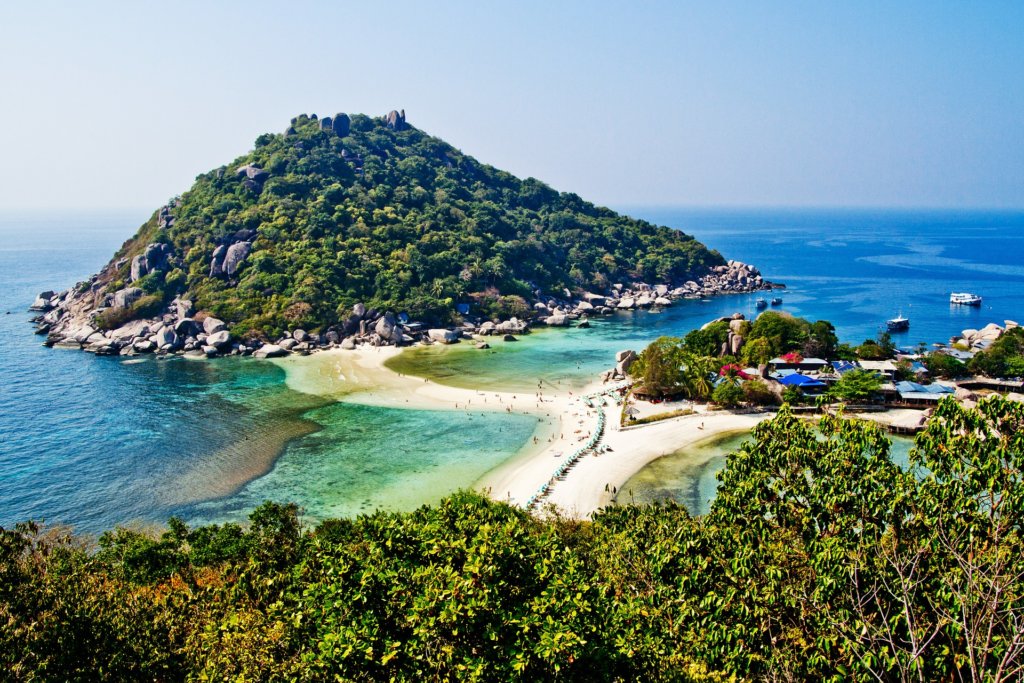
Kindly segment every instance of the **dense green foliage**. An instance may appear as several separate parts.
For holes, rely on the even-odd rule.
[[[1024,377],[1024,328],[1017,327],[1008,329],[985,350],[979,352],[968,362],[968,368],[973,372],[991,377]]]
[[[693,352],[688,346],[686,341],[672,337],[660,337],[643,350],[630,370],[630,374],[637,380],[638,384],[635,388],[637,392],[656,397],[682,396],[697,400],[709,398],[713,389],[711,377],[721,366],[714,358]]]
[[[856,347],[855,352],[857,357],[864,360],[884,360],[893,358],[895,354],[896,348],[888,332],[881,332],[876,339],[869,339],[864,341],[860,346]]]
[[[745,398],[745,392],[739,383],[727,377],[715,387],[711,397],[712,401],[718,405],[725,408],[733,408],[739,405]]]
[[[766,351],[757,355],[757,359],[770,353],[772,358],[795,351],[806,357],[834,358],[838,342],[833,324],[827,321],[819,321],[813,322],[784,313],[775,311],[766,311],[758,316],[752,324],[747,343],[762,340],[756,348]]]
[[[968,366],[956,358],[946,353],[939,351],[935,351],[924,356],[923,362],[930,376],[938,378],[952,379],[969,375]]]
[[[453,316],[453,303],[476,300],[485,313],[522,311],[522,298],[537,288],[549,293],[592,288],[605,289],[610,283],[637,280],[678,284],[724,262],[721,256],[679,231],[628,218],[589,203],[574,194],[558,192],[532,178],[522,180],[471,158],[444,142],[413,128],[392,131],[382,119],[356,115],[345,138],[319,128],[317,120],[299,116],[290,135],[261,135],[254,150],[224,167],[201,175],[172,211],[174,224],[161,230],[156,214],[118,254],[120,258],[139,254],[149,242],[168,242],[184,260],[184,273],[159,275],[150,287],[165,299],[186,289],[198,307],[244,329],[271,333],[295,324],[315,329],[343,317],[354,303],[441,319]],[[234,278],[209,277],[213,249],[247,231],[254,231],[253,251]],[[236,169],[250,163],[270,173],[266,180],[254,185],[236,176]],[[128,263],[122,265],[111,286],[121,286],[128,278]]]
[[[882,386],[882,379],[876,372],[860,369],[853,369],[842,374],[838,380],[828,390],[828,397],[845,402],[863,402],[875,396]]]
[[[679,507],[626,507],[606,509],[587,522],[538,517],[473,494],[461,494],[409,514],[380,513],[303,530],[295,507],[267,504],[255,511],[248,529],[232,525],[190,528],[175,520],[160,538],[122,529],[103,536],[99,552],[88,552],[71,537],[25,525],[0,532],[0,671],[14,681],[351,680],[727,680],[731,676],[767,680],[1018,680],[1024,655],[1024,576],[1020,567],[1024,505],[1024,405],[992,398],[969,410],[944,399],[911,456],[914,470],[904,472],[889,459],[889,442],[875,424],[826,416],[816,428],[784,409],[729,458],[709,516],[694,519]]]

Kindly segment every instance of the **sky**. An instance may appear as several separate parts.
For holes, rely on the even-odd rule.
[[[262,132],[283,130],[297,113],[381,115],[404,107],[410,124],[444,139],[474,157],[523,177],[532,176],[601,204],[750,207],[785,206],[1023,208],[1024,196],[1024,3],[1018,2],[556,2],[261,2],[9,2],[0,4],[0,209],[155,207],[189,187],[195,176],[244,154]]]

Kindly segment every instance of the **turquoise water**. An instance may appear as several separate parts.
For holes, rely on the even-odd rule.
[[[425,491],[435,498],[469,485],[509,457],[510,452],[531,438],[537,420],[528,416],[495,412],[469,414],[455,411],[406,410],[334,403],[305,413],[305,417],[321,426],[320,430],[291,444],[268,474],[251,482],[235,495],[195,505],[195,518],[207,521],[240,520],[265,499],[300,501],[313,518],[348,517],[378,509],[411,510],[425,503]]]
[[[684,507],[693,515],[702,515],[708,513],[718,485],[717,475],[726,466],[726,456],[739,448],[751,436],[747,431],[706,440],[654,461],[632,476],[620,489],[616,499],[617,504],[646,504],[672,501]],[[909,465],[909,453],[914,441],[904,437],[892,437],[891,459],[903,468]]]
[[[131,361],[42,348],[27,322],[26,308],[40,290],[64,288],[96,271],[147,216],[149,211],[0,215],[0,526],[31,517],[67,523],[89,532],[132,521],[161,522],[171,513],[202,520],[237,518],[264,498],[298,501],[312,517],[355,512],[377,506],[403,507],[434,500],[445,491],[470,484],[489,467],[512,456],[529,437],[527,418],[499,413],[467,425],[457,413],[391,410],[335,403],[286,388],[283,371],[275,364],[227,359],[212,362],[146,359]],[[633,214],[685,229],[729,256],[757,264],[768,277],[788,283],[783,309],[804,316],[832,320],[843,338],[856,341],[876,334],[884,320],[901,311],[912,320],[910,332],[896,339],[903,344],[944,340],[964,328],[1024,317],[1024,213],[812,211],[682,211],[638,209]],[[615,350],[641,347],[661,334],[681,335],[709,319],[739,311],[753,316],[755,295],[680,303],[662,313],[621,314],[595,321],[592,329],[544,331],[514,343],[493,342],[490,352],[465,346],[417,350],[402,360],[403,369],[458,385],[528,390],[539,380],[563,387],[578,387],[612,364]],[[986,298],[981,310],[950,307],[950,290],[975,291]]]
[[[756,264],[770,280],[786,283],[781,310],[814,320],[825,319],[833,322],[841,339],[855,343],[878,336],[886,321],[901,312],[912,320],[909,332],[892,335],[897,345],[943,342],[964,330],[1010,319],[1024,322],[1024,214],[987,212],[894,212],[840,210],[788,211],[708,211],[628,208],[633,215],[686,230],[728,257]],[[563,386],[581,386],[612,365],[614,352],[627,348],[639,350],[659,335],[681,336],[711,319],[740,312],[751,318],[758,314],[754,302],[764,294],[720,296],[704,301],[679,301],[661,313],[627,312],[592,320],[592,329],[543,331],[509,343],[494,341],[491,350],[420,348],[390,364],[406,373],[427,375],[460,386],[484,385],[514,389],[536,387],[537,378]],[[985,297],[981,308],[949,305],[950,291],[971,291]]]

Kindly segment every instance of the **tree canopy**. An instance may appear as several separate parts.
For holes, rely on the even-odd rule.
[[[315,118],[298,117],[286,134],[261,134],[253,150],[220,168],[198,176],[194,185],[170,206],[170,226],[157,212],[116,255],[108,284],[111,292],[129,283],[130,260],[152,243],[168,243],[181,263],[144,276],[139,286],[160,302],[182,293],[193,298],[197,307],[238,325],[239,332],[275,333],[291,325],[316,329],[337,320],[355,303],[444,320],[452,316],[455,303],[476,301],[484,313],[514,308],[536,289],[549,293],[595,288],[603,291],[615,282],[644,281],[679,284],[725,262],[720,255],[680,231],[625,217],[529,178],[523,180],[473,159],[441,140],[408,125],[395,131],[383,119],[354,115],[346,135],[322,129]],[[251,241],[252,251],[232,275],[210,275],[213,250],[242,238]],[[257,182],[235,171],[250,166],[268,174]]]
[[[968,368],[973,372],[993,377],[1024,377],[1024,329],[1017,327],[1008,329],[986,349],[978,352],[968,363]]]

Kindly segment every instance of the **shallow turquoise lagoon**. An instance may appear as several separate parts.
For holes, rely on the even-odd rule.
[[[684,507],[693,515],[702,515],[708,513],[718,487],[717,475],[725,467],[727,455],[738,450],[743,443],[750,439],[750,432],[739,432],[709,439],[653,461],[630,478],[620,489],[615,502],[619,504],[646,504],[660,502],[674,502]],[[909,452],[913,445],[913,439],[901,437],[891,437],[892,443],[890,454],[893,461],[902,467],[909,466]]]
[[[380,509],[409,511],[472,484],[492,468],[509,458],[532,435],[538,420],[529,416],[496,412],[472,413],[449,411],[409,410],[337,403],[305,412],[303,417],[319,426],[317,431],[290,444],[269,473],[249,483],[233,495],[194,506],[194,517],[208,521],[243,518],[263,500],[300,501],[310,519],[357,515]]]

